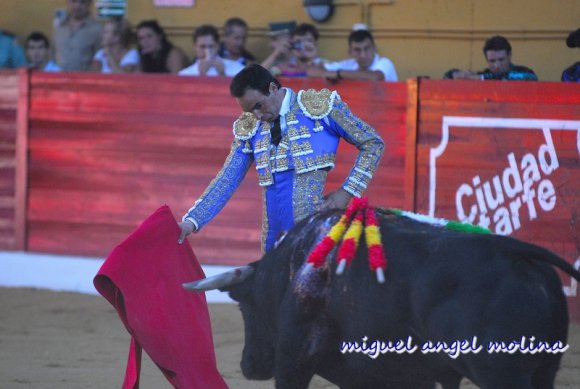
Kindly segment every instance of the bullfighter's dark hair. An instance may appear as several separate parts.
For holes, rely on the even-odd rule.
[[[230,86],[230,93],[233,97],[240,98],[250,89],[256,90],[265,95],[269,95],[270,84],[273,83],[279,88],[281,88],[281,83],[265,68],[258,64],[252,64],[240,71],[232,80]]]
[[[511,54],[512,48],[509,42],[505,37],[497,35],[490,38],[486,41],[483,50],[484,56],[487,51],[497,51],[506,50],[507,54]]]

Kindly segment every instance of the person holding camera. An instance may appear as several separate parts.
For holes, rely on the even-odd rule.
[[[316,66],[322,67],[323,60],[319,57],[317,43],[320,34],[314,25],[306,23],[301,23],[294,31],[291,36],[289,49],[290,55],[287,60],[276,65],[270,68],[273,75],[287,77],[306,77],[309,68]]]
[[[270,30],[267,34],[270,40],[269,45],[272,52],[261,62],[261,66],[269,70],[281,63],[286,62],[289,58],[292,44],[291,40],[292,34],[296,26],[296,22],[292,21],[286,22],[277,22],[269,23]]]

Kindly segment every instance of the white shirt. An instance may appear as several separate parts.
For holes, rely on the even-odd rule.
[[[244,69],[244,65],[236,61],[231,60],[227,59],[222,59],[224,66],[224,72],[225,76],[230,77],[234,77],[240,70]],[[177,75],[186,76],[200,76],[199,65],[199,61],[197,61],[190,66],[179,71]],[[207,71],[205,75],[208,76],[219,76],[218,71],[214,67],[210,67]]]
[[[137,49],[131,49],[123,56],[119,64],[120,67],[130,66],[134,65],[135,66],[139,66],[139,55]],[[105,50],[100,48],[96,53],[93,59],[101,63],[101,73],[112,73],[112,70],[109,65]]]
[[[380,57],[376,52],[373,61],[367,70],[372,71],[381,71],[384,76],[384,81],[397,82],[398,78],[394,65],[387,57]],[[345,70],[346,71],[354,71],[361,70],[357,62],[354,58],[346,59],[346,60],[324,63],[325,69],[329,71]]]

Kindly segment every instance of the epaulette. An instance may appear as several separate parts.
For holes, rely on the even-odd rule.
[[[248,140],[252,138],[256,134],[258,127],[258,120],[253,114],[248,112],[243,112],[240,116],[233,124],[233,133],[235,137],[240,140]]]
[[[324,118],[330,113],[333,107],[334,101],[336,98],[340,98],[336,91],[331,91],[327,89],[323,89],[319,91],[312,89],[306,90],[307,91],[302,90],[298,93],[297,100],[299,105],[305,115],[315,120]]]

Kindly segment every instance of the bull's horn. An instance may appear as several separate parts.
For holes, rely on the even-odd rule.
[[[252,266],[242,266],[214,276],[187,283],[183,283],[182,286],[186,289],[194,291],[205,291],[222,288],[239,283],[243,281],[252,274],[254,270]]]

